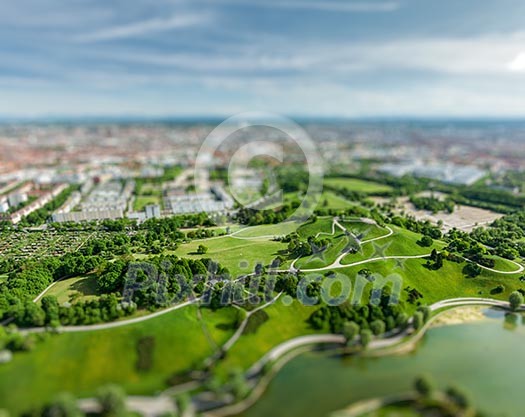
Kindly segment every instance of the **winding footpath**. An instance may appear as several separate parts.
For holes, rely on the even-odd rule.
[[[201,299],[197,298],[144,316],[114,322],[91,325],[71,326],[63,326],[56,329],[59,332],[82,332],[94,330],[104,330],[138,323],[158,317],[189,305],[198,303]],[[345,251],[338,256],[332,264],[323,267],[307,269],[299,269],[295,267],[295,263],[301,258],[294,259],[289,269],[281,270],[275,270],[276,273],[294,273],[299,271],[304,272],[318,272],[364,265],[370,263],[387,260],[404,259],[423,259],[429,257],[431,254],[399,256],[384,256],[366,259],[347,264],[340,263],[349,253]],[[394,234],[393,229],[388,226],[384,226],[389,231],[385,235],[370,239],[361,241],[341,224],[338,217],[334,217],[332,223],[332,231],[331,235],[335,235],[335,227],[339,228],[343,231],[351,234],[361,246],[368,243],[388,238]],[[512,275],[521,273],[525,271],[525,267],[516,262],[507,260],[517,266],[519,270],[513,271],[501,271],[478,265],[483,269],[496,273],[504,275]],[[61,280],[58,280],[53,283],[35,298],[34,302],[39,301],[47,292],[51,288]],[[357,220],[348,220],[351,221],[365,223],[378,226],[375,221],[370,219],[362,218]],[[274,238],[275,234],[270,236],[246,237],[235,237],[244,240],[254,240],[262,238]],[[46,327],[22,330],[23,332],[30,333],[45,332]],[[201,240],[221,238],[226,236],[233,237],[238,233],[249,228],[244,228],[228,235],[218,236]],[[319,236],[322,233],[329,235],[329,233],[324,232],[320,232],[315,236]],[[467,262],[473,262],[467,259],[466,259]]]
[[[346,340],[342,335],[332,334],[320,334],[296,337],[273,348],[250,368],[246,374],[248,379],[255,379],[263,370],[267,364],[273,364],[273,372],[268,375],[263,375],[256,384],[250,396],[243,401],[204,413],[204,417],[223,417],[240,414],[253,405],[265,391],[273,376],[288,362],[299,354],[321,345],[331,345],[342,347],[346,345]],[[509,309],[510,305],[506,302],[485,298],[466,297],[439,301],[429,306],[430,310],[436,313],[428,320],[422,328],[416,331],[410,328],[387,338],[376,338],[368,346],[364,353],[368,356],[382,356],[398,352],[403,353],[411,349],[421,340],[436,318],[442,313],[451,309],[466,306],[488,306]],[[517,310],[525,312],[525,303]],[[389,351],[389,347],[396,350]]]

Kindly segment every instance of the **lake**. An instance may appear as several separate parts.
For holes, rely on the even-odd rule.
[[[250,409],[243,413],[241,417],[317,417],[326,416],[357,401],[407,392],[418,375],[425,374],[431,375],[439,388],[455,385],[466,391],[478,409],[492,416],[523,417],[523,409],[525,370],[525,328],[522,324],[522,317],[516,317],[516,325],[506,322],[502,313],[489,309],[487,319],[479,322],[441,327],[430,329],[415,351],[405,355],[376,358],[344,357],[327,352],[312,352],[300,355],[289,363],[277,374],[260,400]]]

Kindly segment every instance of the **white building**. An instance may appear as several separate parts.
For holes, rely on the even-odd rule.
[[[159,218],[161,217],[161,213],[160,206],[158,205],[150,204],[145,206],[146,219],[155,218]]]

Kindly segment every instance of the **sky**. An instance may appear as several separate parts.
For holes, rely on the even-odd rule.
[[[0,0],[0,117],[99,116],[179,117],[194,116],[227,116],[246,111],[271,112],[291,116],[320,117],[525,117],[525,1],[519,0],[164,0]]]

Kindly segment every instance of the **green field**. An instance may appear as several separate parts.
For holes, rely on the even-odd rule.
[[[323,207],[333,209],[335,210],[346,209],[357,205],[357,203],[349,201],[338,195],[333,192],[326,190],[324,190],[319,203],[319,207]]]
[[[190,258],[210,258],[218,262],[229,270],[233,277],[252,272],[258,262],[268,265],[280,252],[286,248],[286,244],[267,239],[249,240],[226,236],[216,238],[197,240],[181,245],[174,253],[179,256]],[[208,253],[199,256],[196,252],[199,245],[205,245],[208,249]]]
[[[264,225],[248,227],[241,230],[235,233],[235,237],[251,238],[262,237],[266,237],[283,236],[291,233],[297,230],[300,225],[298,222],[289,221],[291,222],[287,222],[273,225]]]
[[[363,180],[351,178],[341,177],[335,178],[324,178],[324,186],[340,189],[346,189],[350,191],[362,192],[369,194],[383,193],[392,191],[392,187],[374,182],[370,181]]]
[[[71,301],[72,297],[79,300],[87,300],[95,297],[100,294],[97,289],[97,283],[96,276],[92,275],[83,276],[70,278],[57,282],[47,291],[45,295],[51,295],[55,296],[60,304]]]
[[[298,336],[310,334],[315,332],[306,321],[316,308],[305,306],[294,300],[292,304],[288,306],[283,303],[283,296],[273,304],[268,307],[264,310],[268,316],[268,320],[262,324],[254,333],[244,334],[231,349],[227,354],[225,359],[220,362],[215,370],[217,375],[223,377],[227,375],[232,369],[240,368],[246,370],[274,347],[286,341]]]
[[[143,211],[146,205],[153,204],[161,205],[161,198],[157,196],[137,196],[134,201],[133,205],[133,209],[136,211]]]
[[[461,264],[445,261],[444,266],[436,271],[425,268],[426,259],[409,259],[399,263],[395,260],[382,260],[352,267],[344,268],[337,270],[338,273],[346,275],[355,283],[355,278],[360,270],[367,268],[372,272],[387,277],[392,274],[396,274],[401,277],[403,290],[401,295],[401,301],[407,301],[407,294],[404,289],[408,287],[417,289],[423,296],[421,304],[428,305],[444,299],[463,297],[486,297],[507,300],[512,291],[522,288],[522,284],[519,280],[519,275],[503,275],[484,270],[477,278],[467,278],[462,271],[465,263]],[[504,286],[504,291],[500,294],[494,294],[490,292],[500,284]],[[415,309],[415,305],[411,305],[410,310]]]
[[[210,342],[197,315],[197,306],[190,306],[144,322],[107,330],[49,335],[33,352],[17,354],[11,362],[0,366],[0,396],[3,406],[14,414],[25,411],[28,405],[35,406],[42,404],[61,392],[68,391],[80,397],[91,397],[99,386],[108,383],[116,383],[122,385],[129,394],[154,394],[168,387],[167,379],[176,374],[199,367],[204,360],[215,351],[215,344],[223,344],[233,333],[233,326],[237,319],[237,310],[233,308],[224,308],[212,314],[203,314],[206,327],[212,331],[214,344]],[[154,345],[151,368],[146,371],[138,371],[137,366],[137,342],[144,337],[154,337]],[[32,399],[29,405],[27,398]]]

